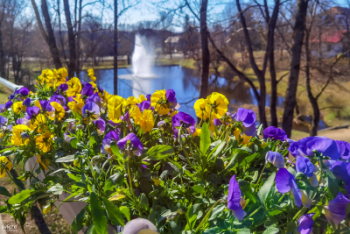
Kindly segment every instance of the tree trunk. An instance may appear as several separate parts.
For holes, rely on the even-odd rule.
[[[201,39],[202,61],[202,70],[201,74],[200,93],[200,98],[206,98],[208,94],[208,79],[209,75],[210,55],[208,45],[207,16],[207,12],[208,0],[203,0],[201,1],[200,12],[200,33]]]
[[[280,1],[276,0],[273,12],[268,27],[268,37],[267,42],[269,45],[268,55],[269,63],[269,68],[271,79],[271,95],[270,104],[271,124],[273,126],[278,127],[277,110],[277,83],[275,66],[274,55],[274,33],[278,16]]]
[[[317,100],[313,95],[311,90],[310,77],[310,65],[311,59],[309,45],[309,36],[310,32],[311,31],[307,30],[305,36],[305,45],[306,61],[305,74],[306,84],[306,88],[309,100],[312,106],[313,111],[313,115],[312,124],[310,131],[310,136],[317,136],[318,128],[320,117],[320,112]]]
[[[301,56],[303,41],[305,32],[305,24],[308,4],[308,0],[299,0],[297,9],[296,20],[294,27],[294,44],[292,48],[292,58],[290,70],[289,77],[287,92],[284,111],[283,118],[283,122],[282,126],[289,138],[291,135],[293,120],[293,114],[296,103],[296,94],[297,90],[300,67]]]
[[[80,60],[80,48],[81,26],[82,8],[82,0],[79,0],[79,14],[78,18],[79,22],[78,23],[77,40],[76,57],[77,57],[76,62],[76,73],[79,78],[80,70],[80,65],[81,67]]]
[[[71,16],[70,13],[68,0],[64,0],[64,8],[66,19],[67,28],[68,32],[68,36],[69,52],[70,56],[68,64],[68,74],[69,78],[72,78],[74,76],[76,61],[76,54],[75,37],[71,20]]]
[[[5,66],[6,62],[5,59],[5,55],[3,47],[2,32],[2,27],[1,27],[2,25],[0,21],[0,76],[4,78],[5,78]]]
[[[117,95],[118,93],[118,0],[114,0],[114,95]]]
[[[59,52],[57,47],[53,29],[52,27],[50,18],[47,4],[46,0],[41,0],[42,4],[41,6],[43,15],[45,22],[47,35],[42,26],[38,26],[43,36],[47,43],[48,43],[53,60],[54,64],[57,69],[62,67],[62,64],[60,59]],[[32,0],[32,4],[35,12],[38,23],[40,25],[42,25],[41,22],[40,16],[37,11],[35,2]]]

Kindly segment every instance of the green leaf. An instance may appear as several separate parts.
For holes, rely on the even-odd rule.
[[[92,192],[90,195],[90,202],[91,212],[94,228],[95,231],[100,234],[105,234],[109,233],[107,231],[108,221],[105,215],[104,209],[102,208],[97,196],[96,193]]]
[[[205,121],[203,125],[202,125],[200,137],[200,150],[203,156],[205,154],[210,146],[211,143],[210,134],[209,128],[207,123]]]
[[[73,148],[77,149],[78,139],[74,138],[72,139],[71,139],[70,143]]]
[[[123,157],[119,150],[119,148],[116,144],[115,142],[112,142],[110,145],[112,151],[114,155],[116,155],[118,157]]]
[[[69,162],[73,162],[74,160],[75,155],[70,155],[63,157],[56,160],[57,163]]]
[[[123,173],[117,172],[111,176],[110,177],[109,179],[111,180],[113,184],[117,184],[121,185],[119,184],[123,183],[124,179],[124,175],[122,174]]]
[[[60,195],[62,194],[64,190],[62,185],[58,183],[57,184],[48,189],[47,193],[48,192],[51,192],[55,195]]]
[[[204,187],[203,187],[199,185],[194,185],[193,187],[192,185],[192,189],[197,193],[200,193],[201,194],[205,192],[205,191]]]
[[[93,148],[93,145],[97,143],[95,136],[90,136],[89,143],[91,148],[92,146]]]
[[[215,153],[213,154],[213,158],[216,158],[221,152],[225,146],[226,142],[222,142],[216,149]]]
[[[82,209],[73,220],[71,226],[71,230],[72,228],[73,233],[78,233],[78,231],[80,231],[83,227],[83,223],[85,211],[85,209]]]
[[[258,197],[259,197],[261,203],[264,205],[267,198],[274,183],[276,175],[276,172],[273,172],[266,181],[260,189],[258,193]]]
[[[210,218],[207,220],[210,221],[214,220],[218,217],[217,216],[221,214],[221,212],[227,207],[224,205],[219,205],[217,206],[212,210]]]
[[[113,192],[115,188],[114,184],[113,186],[113,182],[110,178],[105,182],[104,189],[105,194],[107,191],[111,191]]]
[[[0,185],[0,194],[5,196],[10,197],[12,196],[9,192],[5,187],[1,187]]]
[[[149,207],[149,201],[147,197],[143,192],[140,196],[140,200],[141,204],[145,207]]]
[[[239,186],[244,195],[246,196],[255,203],[256,203],[256,193],[254,193],[249,183],[243,180],[238,180]]]
[[[251,233],[250,229],[246,228],[242,228],[244,229],[239,229],[237,233],[238,234],[251,234]]]
[[[269,227],[262,233],[265,234],[275,234],[279,233],[279,229],[275,227],[269,226],[271,227]]]
[[[215,234],[219,233],[220,228],[218,227],[213,227],[215,228],[211,228],[204,231],[203,234]]]
[[[120,209],[120,210],[124,215],[127,220],[130,221],[131,217],[130,213],[130,209],[129,208],[125,206],[122,206],[118,208]]]
[[[124,226],[125,224],[124,220],[124,216],[122,212],[121,212],[117,206],[116,206],[106,198],[104,196],[103,201],[106,208],[109,219],[113,225],[120,225]]]
[[[171,146],[165,145],[158,145],[151,147],[146,154],[150,160],[158,161],[166,158],[171,154],[173,153],[173,149]]]
[[[339,185],[337,180],[333,173],[328,169],[326,171],[327,176],[328,188],[328,190],[327,188],[329,194],[331,198],[332,199],[333,199],[338,195],[339,191]]]
[[[32,192],[36,191],[35,190],[31,190],[28,189],[24,190],[23,190],[19,193],[15,195],[10,198],[9,197],[8,203],[12,205],[21,203],[21,202],[25,200],[31,196]]]

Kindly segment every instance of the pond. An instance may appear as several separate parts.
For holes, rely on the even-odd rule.
[[[181,106],[179,110],[187,113],[196,118],[195,112],[193,108],[194,103],[199,98],[200,77],[195,70],[182,67],[183,66],[153,66],[152,71],[156,78],[137,78],[133,77],[128,79],[118,79],[118,95],[119,95],[125,98],[132,96],[138,97],[141,94],[145,95],[150,94],[157,90],[166,89],[173,89],[176,93],[177,99]],[[251,88],[241,82],[230,81],[221,77],[215,78],[214,76],[209,79],[209,92],[220,92],[226,96],[231,104],[238,107],[244,104],[250,104],[257,105],[258,103]],[[94,71],[97,78],[96,84],[110,93],[114,93],[113,80],[113,69],[102,69]],[[118,71],[118,75],[124,76],[133,74],[131,68],[120,68]],[[284,103],[284,97],[278,97],[277,104],[281,108]],[[270,95],[267,95],[266,100],[266,106],[270,106]],[[320,129],[324,128],[325,126],[324,122],[320,120]],[[86,73],[84,70],[80,77],[86,77]],[[234,107],[230,104],[229,109]]]

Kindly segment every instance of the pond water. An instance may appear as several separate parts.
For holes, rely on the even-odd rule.
[[[193,108],[194,103],[199,98],[200,77],[195,70],[184,68],[181,66],[156,66],[151,69],[156,78],[138,78],[132,77],[132,68],[122,68],[118,69],[118,75],[125,76],[130,75],[128,79],[118,79],[118,95],[119,95],[125,98],[132,96],[138,97],[141,94],[145,95],[150,94],[157,90],[166,89],[173,89],[176,93],[177,99],[181,106],[179,110],[187,113],[196,118],[195,112]],[[216,80],[214,76],[209,79],[209,92],[219,92],[225,95],[228,99],[230,104],[234,104],[238,107],[245,103],[250,104],[257,105],[258,103],[251,88],[241,82],[235,82],[226,80],[225,78],[219,77]],[[113,69],[102,69],[94,71],[97,78],[96,84],[110,93],[114,93],[113,82]],[[277,104],[279,106],[283,106],[284,101],[284,97],[278,97]],[[270,106],[270,95],[267,95],[266,100],[266,106]],[[324,121],[320,121],[320,129],[325,127]],[[86,77],[86,72],[82,71],[81,78]]]

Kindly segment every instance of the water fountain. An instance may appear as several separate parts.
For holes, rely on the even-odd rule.
[[[157,78],[159,77],[152,73],[152,68],[154,64],[154,47],[150,40],[147,37],[137,34],[135,35],[135,39],[134,52],[132,58],[132,69],[130,70],[130,74],[119,75],[118,78],[123,79],[130,79],[134,80],[136,78],[145,78],[150,79]]]

